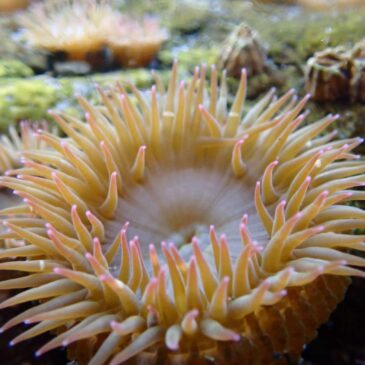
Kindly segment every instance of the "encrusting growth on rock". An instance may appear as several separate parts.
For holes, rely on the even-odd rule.
[[[364,236],[351,234],[353,229],[365,227],[365,212],[347,203],[364,199],[365,165],[352,151],[363,139],[333,140],[335,134],[324,131],[338,117],[331,115],[309,125],[301,126],[306,115],[301,113],[309,98],[297,99],[293,90],[277,98],[273,89],[247,112],[243,113],[246,91],[246,72],[242,69],[240,83],[231,108],[227,107],[228,93],[224,74],[219,87],[217,71],[212,66],[210,82],[206,82],[206,69],[197,67],[188,83],[179,82],[175,63],[166,91],[160,79],[147,93],[132,88],[130,95],[120,83],[106,91],[98,89],[102,104],[92,105],[82,97],[77,97],[85,113],[85,122],[67,114],[51,113],[67,137],[59,137],[45,131],[36,132],[39,140],[48,143],[49,151],[24,151],[21,167],[7,171],[7,175],[0,178],[1,185],[10,189],[23,200],[22,204],[1,211],[6,230],[1,239],[24,241],[23,245],[0,250],[0,269],[25,272],[21,277],[0,282],[0,289],[22,289],[19,293],[1,303],[2,309],[29,301],[37,304],[2,325],[2,332],[23,322],[33,325],[12,340],[12,345],[51,330],[56,336],[37,351],[37,357],[59,346],[68,346],[70,358],[89,365],[150,364],[195,364],[209,360],[211,364],[280,364],[281,356],[298,357],[304,344],[315,337],[316,330],[343,297],[351,276],[364,276],[365,260],[353,252],[364,249]]]

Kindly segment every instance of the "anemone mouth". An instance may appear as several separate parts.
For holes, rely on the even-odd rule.
[[[187,263],[193,254],[191,244],[193,237],[198,239],[203,250],[210,250],[209,235],[212,226],[218,234],[225,234],[229,242],[232,256],[236,259],[242,247],[239,229],[240,223],[244,215],[250,216],[248,227],[251,233],[261,244],[265,244],[269,238],[262,225],[254,204],[254,188],[255,184],[252,177],[246,175],[238,178],[232,172],[229,156],[216,154],[201,157],[200,161],[184,157],[184,161],[176,161],[170,154],[170,161],[160,162],[149,170],[147,175],[143,182],[138,182],[124,188],[125,192],[119,200],[114,218],[105,223],[106,241],[112,243],[122,227],[128,222],[128,232],[130,237],[138,237],[140,242],[144,258],[148,261],[148,244],[154,244],[161,255],[160,242],[174,243]]]
[[[243,346],[234,350],[238,355],[245,351],[245,361],[250,365],[252,350],[259,365],[271,363],[255,347],[271,344],[265,354],[290,352],[297,355],[343,294],[347,283],[346,279],[333,282],[324,274],[337,276],[364,275],[356,266],[365,266],[365,260],[346,250],[364,250],[364,236],[349,234],[353,228],[365,228],[365,212],[346,203],[364,198],[365,192],[355,189],[365,184],[365,166],[352,151],[363,140],[357,138],[340,141],[333,140],[334,133],[320,135],[337,116],[329,116],[308,126],[298,128],[306,115],[300,115],[308,99],[297,100],[292,90],[276,99],[273,89],[247,113],[243,113],[246,90],[246,72],[242,71],[239,87],[231,107],[227,108],[227,90],[224,73],[219,88],[216,68],[212,67],[210,86],[206,85],[205,68],[197,68],[188,84],[178,83],[175,64],[166,92],[159,78],[147,97],[132,86],[132,97],[121,84],[106,92],[99,90],[103,105],[93,106],[80,96],[79,101],[85,112],[86,123],[71,116],[52,114],[68,137],[61,138],[45,131],[37,131],[38,138],[49,146],[50,150],[27,150],[22,153],[22,166],[0,178],[1,183],[23,199],[24,203],[1,211],[8,230],[0,235],[3,239],[24,241],[22,246],[11,245],[0,252],[1,270],[20,270],[29,274],[19,278],[0,282],[0,289],[18,288],[26,290],[0,304],[4,308],[28,301],[40,300],[39,304],[4,324],[3,331],[24,321],[35,325],[14,339],[12,345],[48,331],[57,330],[58,335],[39,350],[38,355],[59,346],[74,346],[80,351],[79,341],[87,341],[89,365],[118,365],[129,361],[153,363],[159,362],[167,364],[186,364],[212,356],[221,364],[225,364],[224,354],[235,342]],[[301,327],[305,333],[295,344],[292,339]],[[282,325],[282,335],[273,330],[273,323]],[[326,303],[321,303],[321,291],[327,293]]]

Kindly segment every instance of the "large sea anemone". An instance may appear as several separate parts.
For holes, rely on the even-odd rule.
[[[196,68],[190,82],[178,82],[175,64],[166,92],[159,78],[149,93],[143,93],[132,86],[130,95],[121,84],[106,91],[99,89],[102,105],[93,106],[80,96],[79,101],[85,112],[85,122],[72,116],[51,113],[67,137],[63,138],[39,130],[39,139],[48,143],[51,151],[28,151],[23,154],[23,167],[9,172],[0,182],[24,200],[22,204],[3,210],[3,222],[7,229],[2,238],[24,241],[24,245],[1,250],[0,257],[9,260],[0,264],[0,269],[25,272],[22,277],[0,282],[0,289],[21,289],[20,293],[0,303],[1,309],[30,301],[39,303],[1,326],[4,331],[23,322],[34,325],[12,340],[11,346],[50,330],[56,337],[39,349],[37,356],[60,346],[69,347],[69,356],[89,365],[148,364],[279,364],[286,356],[298,358],[304,344],[314,337],[319,326],[343,297],[351,275],[365,276],[358,267],[365,266],[365,260],[354,253],[364,249],[364,237],[351,234],[353,229],[365,227],[365,213],[347,202],[364,199],[365,193],[357,188],[365,184],[365,164],[351,151],[363,141],[359,138],[334,141],[335,133],[325,133],[326,129],[338,116],[331,116],[302,127],[306,114],[301,114],[309,96],[298,101],[292,90],[277,99],[273,89],[253,107],[245,109],[246,73],[242,71],[239,87],[230,108],[225,75],[218,86],[216,69],[212,67],[210,83],[206,82],[206,68]]]

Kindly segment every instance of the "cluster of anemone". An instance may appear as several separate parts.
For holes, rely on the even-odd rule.
[[[307,113],[302,113],[309,96],[298,99],[292,89],[279,98],[273,89],[245,113],[246,73],[242,71],[239,86],[231,106],[227,107],[228,93],[224,72],[219,84],[215,66],[210,71],[210,83],[206,79],[206,68],[196,68],[189,82],[179,82],[175,65],[166,90],[159,78],[149,92],[142,92],[132,86],[130,92],[120,83],[107,90],[98,89],[102,103],[94,106],[80,96],[79,101],[85,112],[84,121],[69,115],[51,113],[66,137],[40,131],[36,135],[50,150],[27,151],[23,155],[21,167],[8,171],[0,183],[23,199],[23,203],[0,211],[6,230],[0,238],[24,242],[0,251],[0,270],[21,271],[21,277],[0,282],[0,290],[19,289],[19,293],[2,302],[1,309],[29,301],[35,305],[1,325],[2,332],[22,323],[31,325],[11,341],[11,346],[49,331],[56,336],[37,351],[37,357],[59,346],[67,346],[71,358],[90,365],[147,364],[190,364],[205,363],[274,364],[280,354],[295,358],[300,355],[303,345],[315,337],[317,327],[324,322],[345,293],[350,276],[364,276],[365,260],[354,253],[364,249],[364,236],[351,234],[352,230],[365,227],[365,212],[347,203],[364,199],[365,165],[353,151],[363,140],[356,138],[336,141],[334,132],[326,133],[326,129],[338,116],[330,116],[303,126]]]
[[[45,131],[49,129],[46,122],[34,123],[26,121],[22,121],[19,125],[19,134],[14,126],[10,126],[7,135],[1,135],[0,140],[0,174],[3,174],[12,169],[21,166],[21,162],[20,161],[22,152],[29,150],[34,150],[46,148],[47,144],[36,137],[36,133],[41,130]],[[52,127],[51,132],[56,134],[56,130]]]
[[[36,3],[30,7],[28,12],[19,17],[21,23],[24,28],[24,36],[33,46],[52,53],[61,53],[66,55],[69,60],[89,60],[102,53],[106,49],[110,49],[116,61],[125,66],[143,66],[148,64],[159,50],[161,45],[167,38],[167,32],[161,28],[157,19],[145,19],[141,21],[122,14],[112,6],[111,1],[84,0],[80,1],[72,0],[62,1],[56,0],[47,2]]]
[[[46,131],[50,130],[55,136],[57,133],[56,127],[49,128],[46,122],[33,122],[23,121],[19,123],[19,133],[14,126],[10,126],[7,135],[1,135],[0,140],[0,175],[6,174],[12,170],[21,166],[22,153],[26,153],[26,151],[31,150],[35,151],[42,149],[47,149],[47,144],[36,137],[36,133],[40,131]],[[19,198],[12,194],[6,189],[0,189],[0,209],[3,209],[14,204],[19,202]]]

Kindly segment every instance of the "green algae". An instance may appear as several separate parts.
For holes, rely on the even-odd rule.
[[[74,94],[83,95],[91,101],[97,103],[99,100],[95,87],[96,84],[105,87],[114,85],[117,81],[122,82],[130,82],[134,84],[139,88],[143,89],[152,85],[155,80],[150,70],[142,69],[136,69],[102,74],[95,74],[89,77],[71,77],[55,78],[48,76],[39,76],[22,79],[16,78],[0,78],[0,129],[2,132],[6,131],[9,125],[14,124],[24,119],[36,121],[37,120],[52,120],[48,114],[49,109],[66,112],[76,116],[81,116],[81,109],[78,104]],[[168,71],[158,72],[163,81],[166,81],[168,77]]]
[[[178,47],[170,49],[165,49],[160,52],[158,57],[164,66],[169,66],[173,64],[174,59],[178,59],[179,67],[187,71],[193,71],[196,66],[203,63],[207,66],[210,66],[216,63],[219,53],[219,49],[217,46],[208,48],[200,46],[190,48],[184,47]]]
[[[1,59],[0,62],[0,78],[5,78],[3,77],[10,78],[14,77],[23,78],[33,76],[34,74],[33,70],[28,66],[22,62],[18,60],[10,59],[11,60],[5,59]]]
[[[46,81],[38,78],[32,79],[11,79],[8,78],[0,80],[0,129],[3,131],[7,129],[10,124],[16,123],[24,119],[39,120],[47,118],[47,111],[50,107],[54,106],[58,99],[57,90]]]

